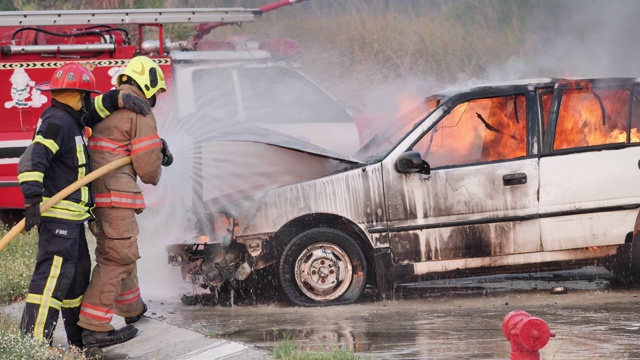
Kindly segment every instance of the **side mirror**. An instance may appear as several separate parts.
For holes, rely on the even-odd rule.
[[[424,160],[422,158],[419,152],[415,151],[408,151],[400,155],[395,164],[397,172],[404,173],[413,173],[417,172],[422,174],[429,175],[430,173],[430,165]]]

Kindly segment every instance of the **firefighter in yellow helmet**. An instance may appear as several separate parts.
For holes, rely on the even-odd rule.
[[[158,136],[154,114],[140,115],[125,109],[115,111],[94,127],[92,136],[89,142],[89,150],[94,167],[98,168],[115,160],[128,156],[132,157],[132,163],[111,172],[93,182],[92,187],[96,206],[94,213],[96,220],[90,225],[90,229],[97,239],[96,262],[90,283],[83,297],[78,325],[84,329],[82,337],[85,347],[102,347],[129,340],[121,337],[110,323],[114,313],[125,318],[127,325],[137,322],[147,309],[141,297],[136,272],[136,262],[140,257],[137,244],[139,230],[135,215],[143,211],[145,204],[142,192],[136,181],[138,176],[143,183],[157,185],[161,175],[161,165],[169,166],[173,160],[165,141]],[[117,80],[118,90],[146,99],[151,107],[155,105],[158,95],[167,90],[163,72],[153,60],[144,56],[137,56],[132,59]]]
[[[61,312],[69,344],[79,348],[83,347],[82,335],[83,329],[77,326],[83,293],[89,282],[91,263],[84,230],[84,223],[92,218],[91,209],[95,203],[89,185],[80,188],[52,207],[41,214],[40,204],[92,171],[91,163],[86,144],[89,126],[94,126],[102,119],[102,115],[123,107],[142,113],[149,113],[151,108],[140,99],[114,89],[91,100],[91,93],[99,93],[95,79],[90,71],[77,62],[67,62],[55,70],[50,81],[36,85],[37,90],[51,92],[51,104],[42,114],[32,142],[21,156],[18,165],[18,179],[25,201],[25,230],[37,227],[39,239],[35,270],[31,278],[20,328],[23,333],[38,339],[46,339],[50,344]],[[125,328],[118,331],[119,336],[135,336],[134,328]]]

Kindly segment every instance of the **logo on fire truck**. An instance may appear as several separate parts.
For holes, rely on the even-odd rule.
[[[0,64],[0,69],[13,69],[13,73],[10,78],[11,86],[10,90],[11,96],[11,101],[6,101],[4,105],[8,109],[13,107],[20,108],[39,108],[48,102],[48,98],[35,88],[35,81],[32,80],[25,69],[57,68],[65,63],[63,62],[28,62],[24,63],[12,63]],[[83,61],[82,65],[92,70],[97,67],[109,67],[107,73],[110,77],[111,85],[111,89],[115,88],[117,77],[123,72],[125,67],[129,60],[127,58],[120,60]],[[170,59],[154,59],[154,61],[160,65],[171,65]]]
[[[108,75],[111,76],[111,84],[114,86],[111,88],[115,88],[118,76],[119,75],[124,72],[125,66],[119,66],[117,67],[113,67],[108,70]]]
[[[21,108],[31,107],[38,108],[48,101],[47,97],[35,88],[35,82],[31,80],[31,79],[24,69],[20,68],[16,68],[10,78],[10,81],[12,85],[10,91],[12,100],[5,102],[5,108],[10,109],[8,108],[15,107]]]

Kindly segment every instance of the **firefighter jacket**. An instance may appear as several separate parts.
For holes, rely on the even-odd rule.
[[[25,203],[30,205],[46,201],[69,185],[84,177],[87,173],[91,171],[91,167],[82,118],[83,114],[60,102],[53,98],[52,105],[44,111],[32,142],[20,157],[18,167],[18,179],[21,190],[25,198]],[[91,217],[90,210],[93,206],[94,201],[88,186],[83,186],[42,214],[42,218],[55,218],[75,222],[82,222]]]
[[[87,113],[83,114],[83,123],[88,127],[92,128],[99,122],[111,114],[112,112],[124,107],[121,97],[122,97],[118,90],[111,90],[103,94],[96,96],[93,100],[92,106]]]
[[[94,167],[97,168],[124,157],[130,156],[133,162],[115,170],[94,181],[92,187],[97,207],[111,207],[141,209],[145,208],[144,198],[141,189],[136,180],[138,176],[143,183],[155,185],[160,181],[162,156],[161,152],[162,144],[157,132],[157,126],[153,113],[143,116],[126,109],[121,109],[114,112],[94,127],[92,136],[89,140],[89,147]],[[130,93],[144,99],[143,93],[133,85],[121,84],[118,90]]]

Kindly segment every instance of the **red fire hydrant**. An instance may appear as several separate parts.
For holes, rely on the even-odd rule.
[[[551,337],[555,337],[555,333],[550,332],[550,329],[546,322],[539,318],[531,317],[526,311],[517,310],[511,312],[505,316],[502,325],[502,331],[504,335],[511,344],[511,360],[540,360],[540,354],[538,350],[543,348],[547,344]]]

